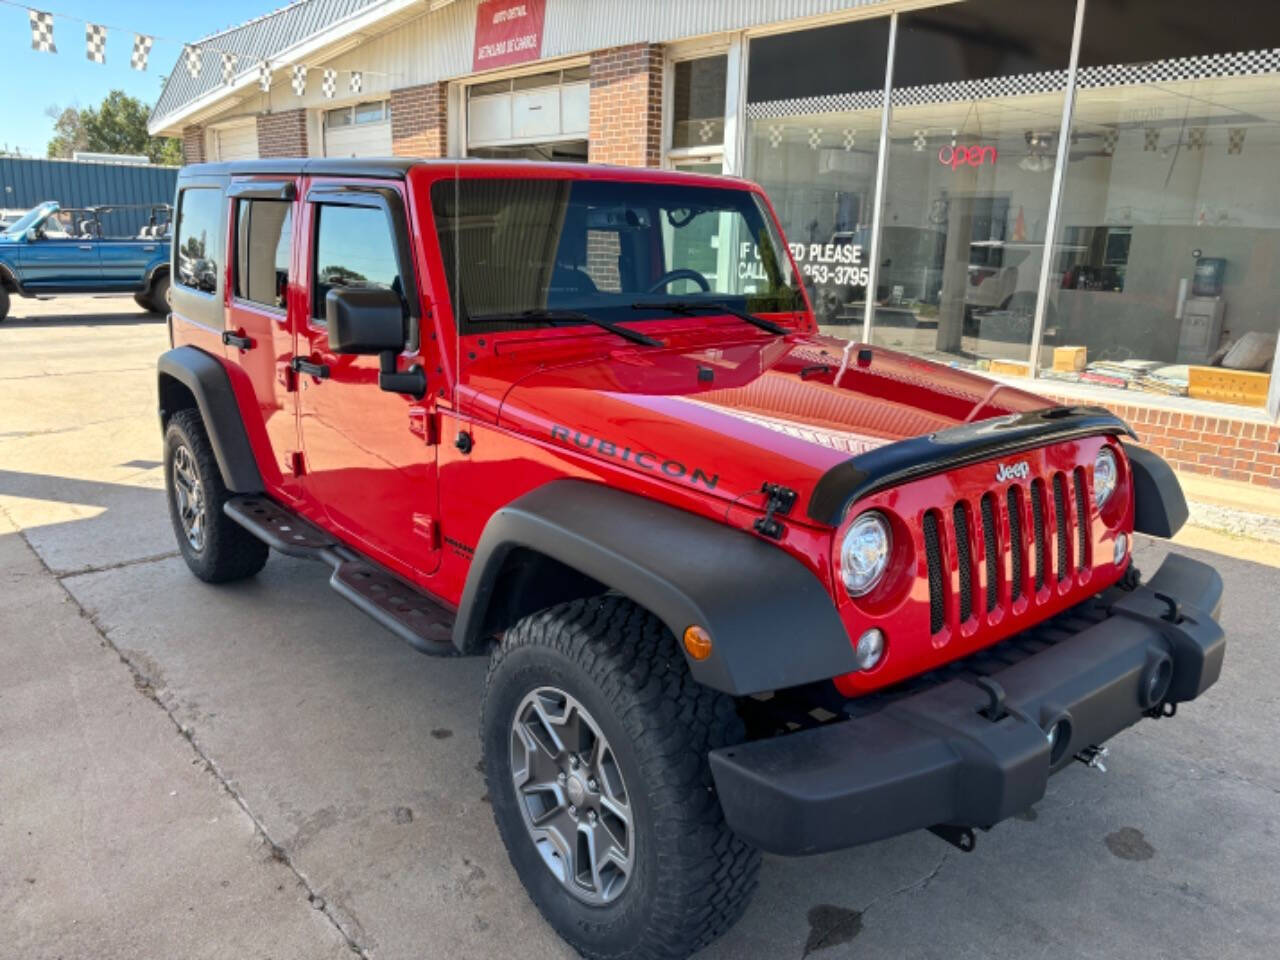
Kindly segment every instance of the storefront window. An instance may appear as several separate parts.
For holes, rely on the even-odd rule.
[[[993,360],[1027,361],[1053,181],[1053,159],[1061,120],[1074,0],[1050,0],[1030,6],[1017,0],[972,0],[963,4],[902,15],[899,22],[882,228],[877,247],[879,270],[873,324],[873,342],[952,362],[983,365]]]
[[[727,69],[727,55],[718,55],[676,62],[673,67],[672,98],[672,148],[676,150],[722,146],[724,140]]]
[[[844,335],[861,328],[864,314],[888,36],[888,18],[878,18],[753,40],[749,59],[746,175],[764,186],[775,206],[823,329]]]
[[[1118,49],[1116,33],[1130,31],[1123,8],[1095,0],[1086,14],[1079,83],[1040,361],[1044,376],[1145,392],[1261,405],[1266,396],[1280,318],[1280,196],[1274,187],[1280,162],[1280,90],[1274,52],[1244,52],[1276,44],[1280,17],[1259,11],[1244,11],[1192,41],[1169,20],[1147,19],[1138,38]],[[1122,50],[1137,63],[1110,62]]]

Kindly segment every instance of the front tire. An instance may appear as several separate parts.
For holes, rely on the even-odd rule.
[[[229,496],[199,412],[189,408],[177,411],[169,420],[165,434],[165,479],[171,519],[179,548],[189,568],[198,578],[211,583],[229,582],[253,576],[265,565],[269,552],[268,547],[225,514],[223,507]]]
[[[0,286],[0,321],[2,321],[7,317],[10,307],[10,292],[6,289]]]
[[[495,820],[513,865],[532,900],[556,932],[586,957],[614,960],[678,960],[709,944],[732,926],[743,913],[756,884],[760,853],[734,835],[725,823],[707,761],[710,749],[741,742],[746,734],[730,697],[694,682],[672,633],[652,614],[623,597],[608,595],[559,605],[525,618],[507,632],[493,655],[488,674],[481,727],[485,769]]]

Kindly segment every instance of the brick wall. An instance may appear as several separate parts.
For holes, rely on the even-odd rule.
[[[1216,416],[1206,416],[1187,411],[1163,409],[1134,404],[1108,403],[1106,407],[1125,420],[1138,434],[1139,442],[1167,460],[1176,470],[1213,476],[1222,479],[1280,489],[1280,426]],[[1056,397],[1046,393],[1056,401],[1070,404],[1083,402],[1078,398]]]
[[[187,126],[182,129],[182,148],[183,162],[188,164],[193,163],[203,163],[206,159],[206,146],[205,129],[201,126]]]
[[[661,163],[663,51],[660,45],[642,43],[602,50],[592,54],[590,60],[590,93],[589,162],[654,167]]]
[[[259,116],[257,120],[258,149],[260,157],[302,157],[308,155],[308,145],[306,111],[303,107],[291,110],[281,111]]]
[[[428,158],[439,158],[447,155],[447,128],[448,88],[446,83],[434,83],[392,90],[390,98],[392,142],[392,154],[399,156],[412,156]]]

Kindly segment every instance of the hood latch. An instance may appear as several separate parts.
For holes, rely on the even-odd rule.
[[[766,482],[761,485],[761,492],[766,495],[765,515],[755,520],[754,529],[763,536],[777,540],[781,540],[785,526],[775,517],[788,515],[797,500],[797,491],[778,484]]]

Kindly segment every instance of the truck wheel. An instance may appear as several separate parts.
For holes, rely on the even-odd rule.
[[[7,289],[0,287],[0,321],[2,321],[7,317],[10,306],[10,295]]]
[[[146,307],[152,312],[166,315],[169,311],[168,295],[170,287],[170,278],[167,273],[159,276],[155,279],[147,297]]]
[[[267,545],[230,519],[222,509],[229,497],[199,413],[196,409],[184,409],[172,414],[165,433],[165,476],[171,519],[179,548],[190,570],[202,580],[213,583],[228,582],[253,576],[265,565],[269,551]]]
[[[485,769],[495,820],[513,865],[532,900],[559,935],[587,957],[615,960],[665,960],[686,957],[727,931],[743,913],[756,884],[760,854],[727,828],[706,759],[709,750],[743,741],[746,732],[730,697],[694,682],[673,635],[655,616],[621,596],[608,595],[559,605],[527,617],[507,631],[489,666],[481,727]]]

